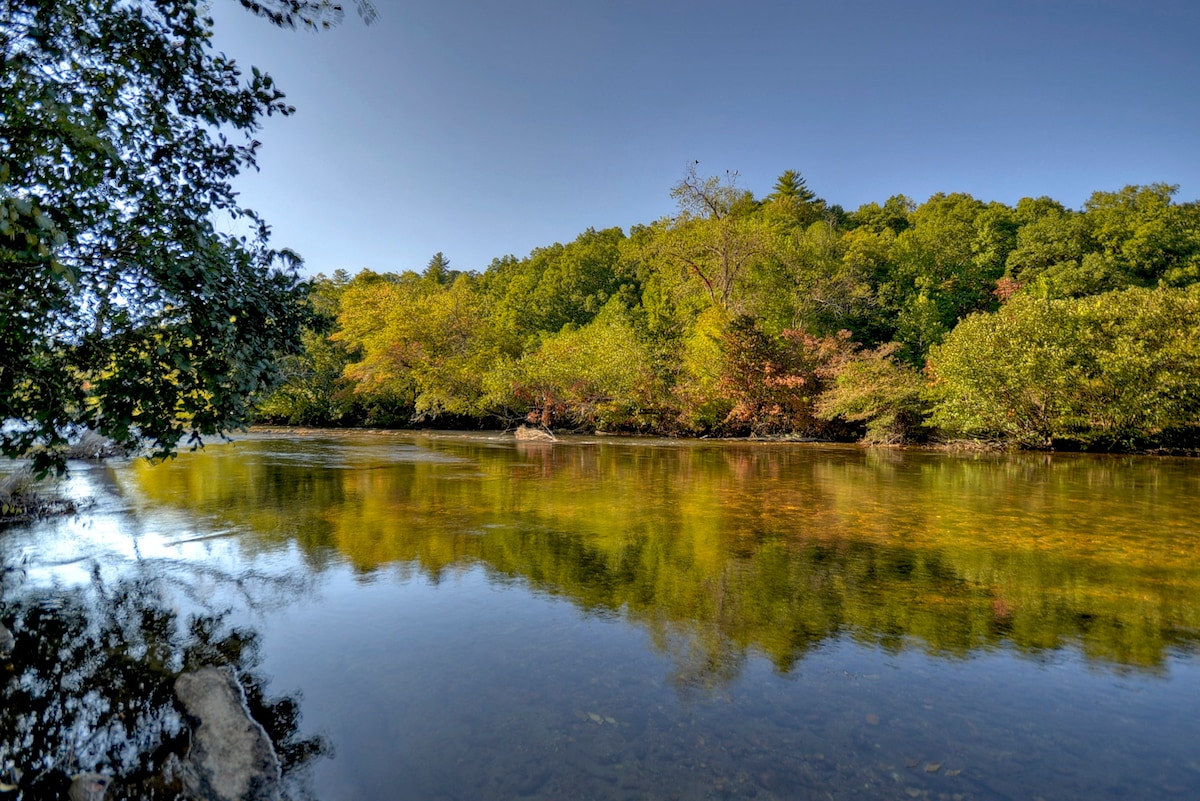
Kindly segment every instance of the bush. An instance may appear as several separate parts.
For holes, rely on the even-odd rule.
[[[826,379],[826,388],[816,401],[815,412],[820,419],[831,421],[837,419],[866,424],[862,441],[871,444],[897,445],[924,439],[927,433],[924,422],[929,406],[925,398],[924,380],[916,369],[892,357],[903,346],[899,343],[890,343],[876,349],[857,354],[829,368]]]
[[[1025,447],[1044,448],[1070,443],[1083,447],[1120,448],[1170,445],[1177,439],[1191,437],[1200,425],[1200,286],[1186,289],[1132,289],[1072,300],[1043,300],[1019,295],[995,314],[976,314],[964,320],[928,358],[936,405],[931,420],[948,432],[974,437],[997,438]]]
[[[76,511],[76,504],[72,501],[59,498],[40,491],[47,485],[37,479],[32,465],[28,465],[0,477],[0,524],[17,523],[55,515],[70,514]]]

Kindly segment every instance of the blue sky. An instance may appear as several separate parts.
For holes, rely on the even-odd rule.
[[[921,202],[934,192],[959,192],[1011,204],[1026,196],[1049,196],[1076,208],[1094,191],[1156,181],[1180,185],[1179,202],[1200,198],[1200,4],[1192,0],[1035,0],[924,2],[592,0],[376,0],[379,20],[367,27],[351,12],[341,27],[319,34],[279,30],[241,10],[232,0],[213,0],[217,49],[272,74],[298,110],[294,117],[270,119],[262,132],[261,170],[239,182],[243,201],[273,224],[275,245],[293,247],[306,258],[305,272],[420,269],[440,250],[457,269],[482,270],[496,257],[575,238],[584,229],[647,223],[675,211],[669,191],[694,159],[703,175],[739,172],[739,185],[763,197],[783,170],[798,169],[817,194],[850,210],[901,192]]]

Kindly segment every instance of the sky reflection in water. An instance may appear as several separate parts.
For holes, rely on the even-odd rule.
[[[583,440],[531,447],[484,437],[345,434],[303,440],[261,436],[150,467],[140,463],[86,474],[80,481],[113,480],[120,494],[94,487],[102,502],[85,521],[49,523],[4,535],[5,558],[31,557],[24,588],[83,580],[96,568],[159,575],[178,609],[232,608],[230,622],[261,634],[261,666],[274,693],[300,694],[301,732],[322,734],[335,753],[311,764],[311,789],[320,798],[932,798],[1188,797],[1200,791],[1194,722],[1200,701],[1195,645],[1200,626],[1200,545],[1197,541],[1200,467],[1191,461],[1073,456],[965,457],[787,445]]]

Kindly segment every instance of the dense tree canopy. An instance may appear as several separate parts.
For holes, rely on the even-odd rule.
[[[1170,429],[1200,430],[1200,284],[1184,289],[1129,289],[1085,298],[1052,300],[1020,295],[995,314],[975,315],[962,322],[930,356],[930,372],[940,401],[934,419],[948,430],[969,435],[1010,440],[1026,446],[1046,447],[1061,439],[1121,447],[1144,445]]]
[[[936,194],[920,205],[901,194],[846,214],[817,197],[796,171],[785,171],[762,202],[737,185],[736,173],[704,178],[693,164],[673,190],[679,213],[630,230],[587,231],[573,241],[495,260],[483,274],[446,272],[444,255],[437,253],[424,272],[320,279],[314,299],[338,307],[333,336],[309,332],[306,357],[312,378],[271,399],[269,420],[312,421],[317,397],[341,399],[323,422],[402,423],[413,419],[486,425],[522,419],[558,427],[680,434],[765,434],[901,443],[934,436],[982,439],[1028,447],[1141,448],[1194,446],[1199,440],[1196,285],[1200,285],[1200,206],[1173,202],[1174,187],[1158,184],[1097,193],[1077,212],[1047,198],[1024,198],[1013,207],[960,194]]]
[[[982,437],[1028,446],[1147,447],[1196,443],[1194,326],[1188,316],[1200,276],[1200,204],[1174,202],[1175,187],[1161,183],[1096,193],[1077,211],[1046,197],[1022,199],[1013,207],[960,193],[936,194],[920,205],[902,194],[848,213],[818,196],[797,170],[785,170],[762,200],[738,184],[738,175],[705,176],[694,162],[672,190],[678,213],[630,229],[587,230],[573,241],[497,259],[482,273],[458,271],[438,252],[420,272],[344,274],[301,284],[292,253],[270,247],[266,222],[238,203],[230,181],[257,161],[254,134],[265,116],[292,112],[270,77],[253,68],[249,75],[210,47],[211,23],[196,0],[11,0],[0,9],[0,442],[7,456],[33,455],[41,471],[64,465],[64,446],[84,428],[168,455],[185,434],[195,441],[246,424],[269,389],[260,419],[313,424],[536,420],[548,425],[686,434],[763,433],[905,441],[932,435]],[[341,20],[343,7],[328,0],[238,0],[246,9],[284,27],[325,28]],[[233,219],[241,235],[224,234],[221,216]],[[358,13],[370,22],[374,6],[358,1]]]
[[[245,424],[255,395],[269,387],[276,369],[272,356],[294,350],[304,311],[304,291],[294,275],[295,254],[270,248],[265,221],[239,205],[230,180],[257,161],[254,133],[265,116],[292,112],[271,77],[253,68],[249,75],[210,45],[212,23],[197,0],[8,0],[0,6],[0,410],[3,452],[10,457],[33,453],[40,470],[63,466],[62,447],[80,429],[94,429],[126,446],[150,441],[156,454],[169,454],[184,434],[196,441]],[[341,8],[323,0],[242,1],[244,6],[281,24],[323,27],[336,21]],[[219,217],[232,219],[242,235],[220,233]]]

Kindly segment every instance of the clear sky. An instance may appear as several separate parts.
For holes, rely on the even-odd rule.
[[[295,248],[306,260],[305,272],[419,270],[440,250],[456,269],[484,270],[493,258],[573,239],[585,229],[648,223],[676,210],[668,191],[694,159],[703,175],[739,172],[739,184],[761,198],[785,169],[799,170],[818,195],[849,210],[902,192],[920,202],[935,192],[967,192],[984,201],[1047,195],[1078,209],[1092,192],[1157,181],[1180,185],[1179,202],[1200,198],[1200,3],[1195,0],[909,0],[728,0],[375,0],[379,19],[367,27],[350,10],[343,26],[320,34],[278,30],[227,0],[213,0],[217,48],[274,76],[298,114],[269,120],[262,133],[261,170],[239,182],[243,201],[273,224],[275,245]]]

